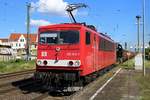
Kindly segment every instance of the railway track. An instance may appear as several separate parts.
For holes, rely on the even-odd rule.
[[[23,79],[25,80],[21,80],[14,82],[8,83],[0,85],[0,89],[1,87],[0,91],[0,95],[2,95],[9,92],[19,90],[17,89],[21,88],[32,85],[33,84],[35,83],[31,80],[33,79]]]
[[[50,93],[46,90],[44,90],[42,86],[33,80],[32,75],[28,75],[30,76],[29,78],[25,76],[29,76],[27,75],[30,74],[34,73],[35,70],[28,70],[26,71],[22,71],[16,72],[5,74],[0,74],[0,84],[1,82],[0,87],[0,100],[4,98],[6,98],[6,100],[7,100],[7,97],[10,100],[11,96],[13,99],[18,93],[22,95],[24,95],[24,97],[28,97],[28,95],[32,95],[30,94],[35,93],[39,95],[33,98],[31,99],[36,100],[43,99],[48,97],[49,98],[53,100],[63,100],[63,97],[56,97],[50,96]],[[2,82],[4,81],[8,81],[7,82],[1,83]],[[15,79],[18,78],[18,80]],[[21,98],[23,97],[18,97]],[[14,79],[16,80],[13,80]],[[10,80],[12,81],[9,81]]]
[[[32,72],[33,74],[35,70],[34,69],[32,70],[21,71],[10,73],[4,74],[0,74],[0,84],[1,82],[0,87],[0,95],[2,95],[8,92],[9,92],[13,91],[18,90],[19,87],[23,87],[27,85],[30,85],[34,82],[32,81],[31,83],[31,80],[33,80],[31,77],[31,75],[30,76],[30,78],[28,74],[32,74]]]
[[[19,97],[23,99],[24,98],[28,97],[29,100],[57,100],[72,100],[73,97],[77,95],[82,93],[82,92],[86,90],[86,88],[90,86],[90,85],[95,83],[93,83],[94,81],[90,83],[91,84],[85,86],[82,90],[74,93],[70,93],[69,95],[64,93],[57,93],[49,92],[49,91],[44,89],[42,85],[43,84],[38,84],[32,79],[34,78],[30,78],[28,79],[24,79],[9,83],[5,84],[0,84],[0,99],[4,98],[8,98],[9,97],[9,100],[10,100],[10,98],[16,96],[16,100],[17,98],[18,100],[17,95],[19,96],[20,95],[24,95],[21,97]],[[35,71],[32,70],[27,72],[23,71],[22,72],[24,73],[11,73],[12,75],[16,77],[16,76],[21,75],[31,73]],[[2,74],[4,75],[0,77],[0,79],[6,77],[11,77],[10,74]],[[106,73],[105,71],[104,73]]]
[[[31,70],[21,71],[15,72],[4,74],[0,74],[0,79],[7,78],[7,77],[11,77],[20,75],[29,74],[35,72],[35,69],[33,69]]]
[[[33,96],[34,97],[29,99],[36,100],[41,100],[47,98],[51,100],[64,100],[64,96],[59,96],[61,95],[57,96],[55,93],[51,93],[47,90],[40,85],[42,84],[35,83],[34,80],[33,80],[27,79],[29,80],[26,80],[19,82],[20,81],[12,83],[13,86],[5,86],[1,88],[0,89],[0,99],[4,97],[7,98],[9,95],[9,98],[16,96],[17,97],[18,92],[20,95],[24,95],[24,97],[22,97],[22,99],[26,97],[29,97],[31,95]],[[36,93],[37,95],[36,97],[35,94],[32,95],[33,94],[31,93]],[[58,92],[57,94],[59,94]]]

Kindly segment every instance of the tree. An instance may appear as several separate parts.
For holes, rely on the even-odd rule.
[[[146,48],[145,51],[145,56],[147,60],[150,60],[150,47],[148,48]]]

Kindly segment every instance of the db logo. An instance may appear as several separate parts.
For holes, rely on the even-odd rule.
[[[56,52],[59,52],[60,51],[60,47],[57,47],[56,50]]]

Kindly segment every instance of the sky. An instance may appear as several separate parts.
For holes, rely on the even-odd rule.
[[[65,9],[68,4],[77,3],[83,3],[89,6],[86,8],[79,9],[76,11],[74,13],[77,22],[86,22],[87,24],[91,24],[96,26],[97,30],[100,32],[106,33],[113,39],[117,42],[124,44],[124,42],[127,42],[129,47],[134,47],[137,42],[137,32],[136,15],[138,15],[142,16],[142,2],[143,0],[0,0],[0,8],[1,6],[0,13],[0,38],[8,38],[10,34],[15,32],[20,33],[26,33],[26,12],[27,12],[26,8],[27,2],[31,4],[32,8],[30,13],[31,15],[31,32],[33,33],[37,33],[38,27],[42,25],[65,23],[70,22],[70,20],[67,14],[66,13]],[[150,0],[145,0],[146,1],[145,12],[145,20],[146,20],[145,24],[146,28],[145,33],[145,40],[147,44],[150,39]],[[142,43],[142,18],[141,21],[141,25],[140,40]]]

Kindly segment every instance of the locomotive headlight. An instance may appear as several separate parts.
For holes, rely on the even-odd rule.
[[[44,65],[47,65],[48,62],[45,60],[43,62]]]
[[[71,66],[74,64],[73,61],[69,61],[68,65],[69,64]]]
[[[76,61],[75,62],[75,66],[80,66],[80,61],[78,60]]]
[[[41,59],[40,61],[39,59],[37,62],[38,65],[41,65],[42,63]]]

